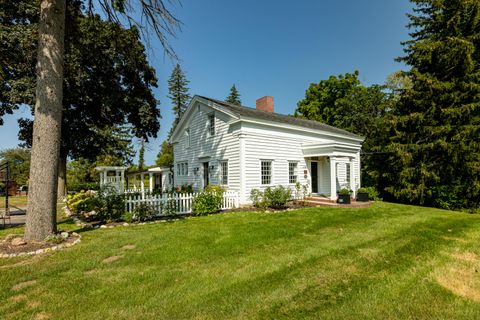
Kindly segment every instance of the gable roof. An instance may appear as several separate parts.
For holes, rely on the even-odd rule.
[[[202,96],[196,96],[214,103],[240,118],[245,117],[281,123],[310,129],[318,130],[330,133],[343,135],[349,137],[363,140],[363,137],[357,135],[345,130],[341,129],[316,121],[299,118],[292,116],[275,113],[266,112],[253,108],[235,105],[230,103]]]

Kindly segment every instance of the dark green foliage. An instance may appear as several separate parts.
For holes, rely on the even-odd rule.
[[[188,92],[189,90],[188,86],[189,82],[179,64],[177,64],[172,72],[172,73],[168,82],[169,92],[168,96],[171,100],[173,113],[174,113],[175,117],[169,136],[169,138],[176,128],[176,127],[187,108],[191,98]]]
[[[480,28],[480,5],[479,1],[455,0],[415,0],[416,8],[414,14],[410,16],[410,24],[412,40],[405,43],[406,56],[400,59],[413,67],[408,73],[413,85],[402,94],[395,109],[394,116],[391,121],[391,139],[386,148],[390,155],[383,160],[389,166],[382,175],[383,183],[389,196],[400,201],[452,209],[465,208],[478,208],[480,204]]]
[[[123,153],[125,149],[125,138],[131,142],[133,135],[144,138],[155,137],[159,129],[160,112],[158,108],[158,102],[153,95],[152,88],[158,86],[154,70],[148,63],[144,47],[140,41],[139,33],[136,28],[125,29],[114,23],[103,21],[98,15],[87,16],[80,11],[81,1],[69,1],[66,16],[64,84],[61,156],[77,159],[82,157],[95,161],[97,156],[106,153],[106,146],[117,153]],[[35,99],[34,95],[36,72],[35,68],[36,60],[37,35],[36,31],[39,12],[39,2],[35,0],[15,1],[14,10],[6,10],[1,18],[9,26],[0,28],[0,36],[6,40],[1,43],[19,50],[2,51],[1,55],[14,72],[5,77],[0,77],[0,87],[11,87],[11,90],[1,91],[0,104],[15,107],[25,103],[33,108]],[[21,127],[20,138],[27,146],[31,145],[31,137],[32,121],[23,118],[19,123]],[[118,134],[111,134],[113,130],[123,132]]]
[[[98,209],[99,214],[98,219],[104,221],[113,221],[117,220],[121,217],[125,210],[125,203],[124,196],[120,194],[113,188],[108,186],[102,188],[98,191],[97,196],[100,205]]]
[[[233,84],[230,90],[230,94],[229,95],[226,99],[225,101],[236,105],[241,105],[240,95],[235,85],[236,84]]]
[[[139,170],[143,170],[145,166],[145,157],[144,159],[145,151],[145,140],[141,138],[140,143],[139,155],[138,168]]]
[[[268,186],[263,193],[257,189],[252,189],[250,193],[250,198],[252,201],[254,206],[260,208],[264,209],[268,207],[276,209],[280,209],[285,207],[287,203],[292,197],[292,190],[288,188],[282,186],[278,186],[273,188]]]
[[[9,161],[10,171],[10,179],[15,181],[17,184],[19,186],[28,184],[29,175],[30,159],[30,149],[24,148],[15,148],[13,149],[7,149],[0,151],[0,163]]]
[[[378,191],[374,188],[376,187],[362,187],[357,190],[357,193],[367,193],[370,200],[372,200],[376,201],[380,200]]]
[[[160,167],[167,166],[172,166],[173,164],[173,145],[168,142],[169,141],[164,141],[161,146],[161,149],[157,157],[156,164],[156,165]]]
[[[136,221],[139,222],[152,220],[155,216],[156,215],[156,211],[154,207],[146,203],[140,203],[134,208],[133,212],[132,221]]]
[[[68,186],[68,192],[71,193],[77,193],[83,190],[98,190],[101,188],[100,187],[99,183],[93,182],[88,182],[84,183],[69,183]]]
[[[198,216],[206,215],[217,212],[220,210],[222,204],[224,191],[221,187],[217,186],[208,186],[204,191],[200,193],[193,199],[192,204],[192,214]]]
[[[345,188],[343,188],[337,192],[339,196],[349,196],[351,193],[351,191]]]

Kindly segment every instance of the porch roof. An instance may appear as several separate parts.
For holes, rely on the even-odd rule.
[[[306,144],[302,145],[302,150],[305,157],[310,157],[333,156],[339,156],[356,157],[357,153],[361,150],[361,144],[353,144],[338,142],[330,142],[328,143],[322,143]]]

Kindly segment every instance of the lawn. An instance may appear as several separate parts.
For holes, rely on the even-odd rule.
[[[27,196],[9,196],[9,205],[19,207],[26,207],[27,205]],[[5,196],[0,196],[0,208],[5,208]]]
[[[480,216],[419,207],[382,203],[376,203],[370,208],[355,209],[331,208],[314,208],[282,213],[234,213],[187,219],[169,223],[83,231],[80,245],[55,253],[30,258],[0,259],[0,319],[229,319],[236,318],[293,319],[480,319]],[[9,231],[0,231],[1,237]],[[73,228],[71,224],[60,228]]]

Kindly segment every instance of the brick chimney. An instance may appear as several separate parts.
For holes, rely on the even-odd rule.
[[[256,101],[256,109],[259,110],[266,112],[273,113],[274,111],[274,98],[271,96],[265,96],[257,100]]]

